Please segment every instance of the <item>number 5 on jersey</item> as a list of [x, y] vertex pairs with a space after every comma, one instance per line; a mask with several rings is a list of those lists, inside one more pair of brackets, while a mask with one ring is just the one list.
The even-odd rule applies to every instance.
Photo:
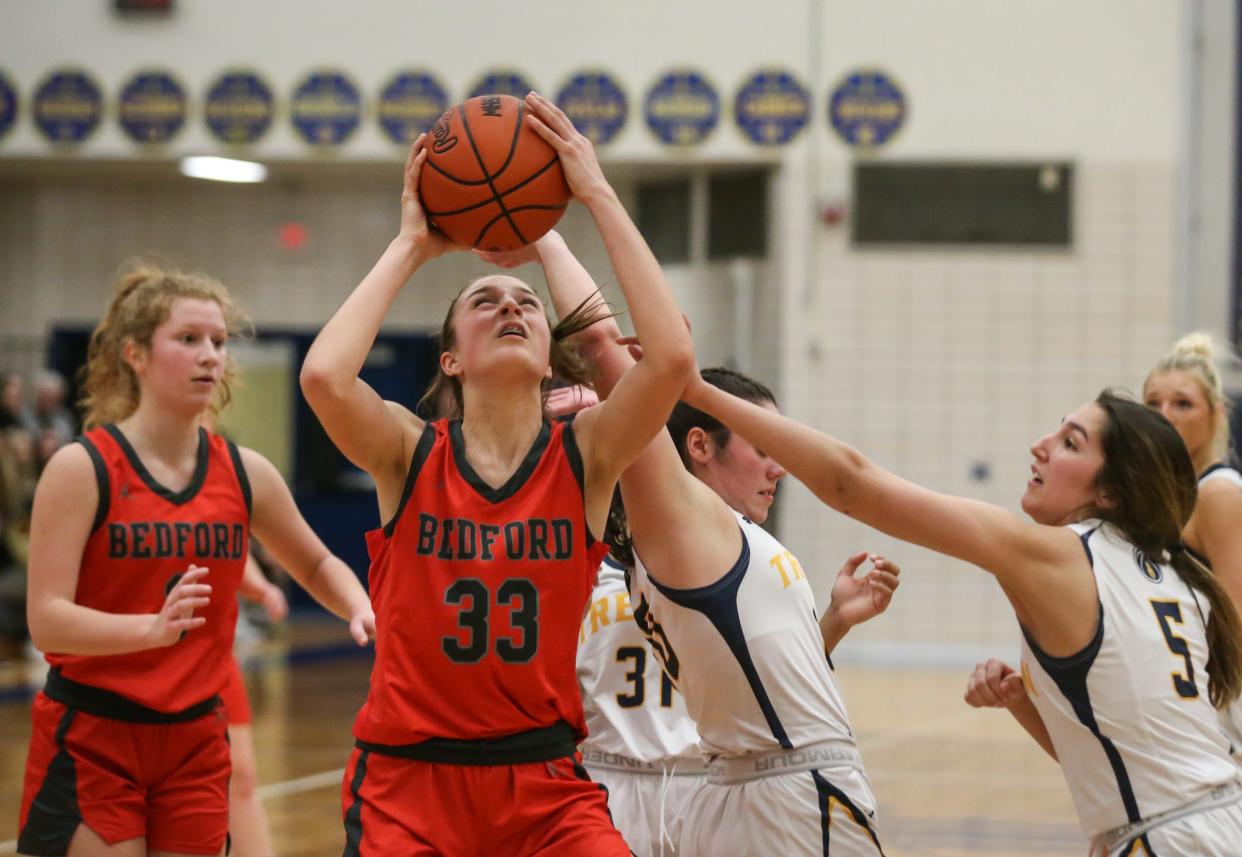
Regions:
[[1189, 646], [1185, 639], [1173, 633], [1170, 623], [1183, 624], [1180, 604], [1173, 600], [1166, 601], [1149, 599], [1161, 627], [1167, 645], [1171, 652], [1182, 657], [1185, 665], [1185, 675], [1174, 672], [1171, 677], [1174, 688], [1179, 696], [1185, 698], [1196, 698], [1199, 694], [1195, 679]]

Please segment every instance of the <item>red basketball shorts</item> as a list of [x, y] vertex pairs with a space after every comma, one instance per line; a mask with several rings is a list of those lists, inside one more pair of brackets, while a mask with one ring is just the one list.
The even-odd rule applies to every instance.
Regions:
[[220, 695], [226, 711], [228, 724], [232, 726], [239, 725], [249, 725], [252, 720], [252, 712], [248, 697], [245, 681], [238, 661], [234, 656], [232, 663], [229, 679]]
[[19, 823], [18, 852], [33, 855], [64, 855], [79, 824], [84, 824], [110, 845], [144, 836], [149, 850], [203, 855], [218, 855], [225, 846], [228, 828], [228, 786], [231, 760], [222, 705], [188, 722], [162, 723], [129, 722], [95, 715], [54, 700], [41, 691], [32, 706], [32, 734], [25, 772]]
[[355, 748], [343, 779], [342, 800], [347, 841], [343, 857], [369, 857], [494, 854], [515, 857], [537, 854], [543, 857], [626, 857], [632, 853], [612, 823], [604, 788], [590, 780], [577, 754], [548, 761], [506, 765], [463, 765], [418, 761]]

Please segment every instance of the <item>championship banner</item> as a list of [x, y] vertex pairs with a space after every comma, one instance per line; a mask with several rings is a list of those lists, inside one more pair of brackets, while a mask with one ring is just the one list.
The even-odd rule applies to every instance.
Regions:
[[298, 133], [310, 144], [323, 146], [340, 145], [359, 127], [361, 115], [361, 98], [358, 90], [343, 73], [327, 70], [312, 73], [294, 90], [291, 103], [291, 121]]
[[778, 70], [763, 70], [753, 75], [739, 90], [735, 98], [734, 109], [737, 124], [750, 140], [761, 145], [784, 145], [808, 125], [812, 101], [808, 92], [790, 73]]
[[906, 99], [900, 87], [881, 70], [858, 70], [847, 75], [829, 95], [828, 114], [830, 125], [845, 142], [855, 147], [878, 147], [888, 142], [904, 124], [907, 112]]
[[187, 101], [184, 89], [171, 75], [163, 71], [145, 71], [137, 74], [122, 88], [119, 100], [119, 123], [126, 134], [136, 142], [147, 144], [161, 144], [171, 139], [185, 123], [187, 112]]
[[645, 120], [652, 133], [665, 144], [688, 145], [701, 143], [714, 129], [719, 122], [720, 100], [714, 88], [703, 76], [694, 71], [678, 70], [665, 75], [648, 92], [644, 105]]
[[446, 90], [431, 73], [418, 71], [397, 73], [381, 92], [377, 104], [379, 124], [387, 137], [396, 143], [410, 145], [422, 133], [428, 131], [435, 122], [450, 106]]
[[555, 99], [557, 104], [571, 120], [577, 130], [597, 145], [605, 144], [611, 141], [625, 125], [628, 115], [628, 104], [625, 94], [611, 76], [602, 72], [584, 72], [573, 77], [561, 90]]
[[486, 73], [470, 91], [468, 98], [491, 94], [508, 95], [521, 99], [535, 89], [530, 81], [519, 72], [511, 70], [493, 70]]
[[0, 138], [3, 138], [15, 123], [18, 113], [19, 100], [17, 90], [10, 80], [4, 73], [0, 71]]
[[275, 102], [272, 90], [257, 74], [248, 70], [238, 69], [225, 72], [209, 87], [204, 104], [204, 116], [206, 125], [215, 138], [229, 145], [253, 144], [264, 136], [272, 124], [275, 111]]
[[83, 70], [65, 69], [51, 73], [37, 88], [32, 99], [32, 111], [36, 127], [51, 142], [59, 144], [77, 144], [88, 138], [100, 124], [103, 113], [103, 98], [101, 89]]

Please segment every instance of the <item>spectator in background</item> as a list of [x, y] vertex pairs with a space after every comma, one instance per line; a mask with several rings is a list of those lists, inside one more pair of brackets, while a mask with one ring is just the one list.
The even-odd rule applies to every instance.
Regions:
[[0, 384], [0, 431], [8, 431], [16, 428], [29, 431], [33, 425], [33, 417], [24, 401], [24, 383], [21, 375], [11, 372], [3, 374]]
[[65, 404], [66, 386], [64, 378], [57, 371], [46, 369], [40, 372], [36, 378], [34, 386], [34, 405], [31, 413], [34, 433], [41, 449], [49, 442], [45, 437], [50, 431], [55, 442], [49, 453], [73, 440], [76, 433], [76, 423], [71, 412]]

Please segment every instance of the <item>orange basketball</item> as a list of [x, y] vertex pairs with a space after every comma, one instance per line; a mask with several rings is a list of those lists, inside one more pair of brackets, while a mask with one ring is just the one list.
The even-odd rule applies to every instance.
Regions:
[[485, 95], [472, 98], [442, 114], [429, 133], [428, 154], [419, 179], [420, 200], [431, 223], [457, 243], [486, 250], [510, 250], [533, 242], [553, 227], [565, 211], [570, 195], [556, 151], [525, 124], [526, 102], [508, 95]]

